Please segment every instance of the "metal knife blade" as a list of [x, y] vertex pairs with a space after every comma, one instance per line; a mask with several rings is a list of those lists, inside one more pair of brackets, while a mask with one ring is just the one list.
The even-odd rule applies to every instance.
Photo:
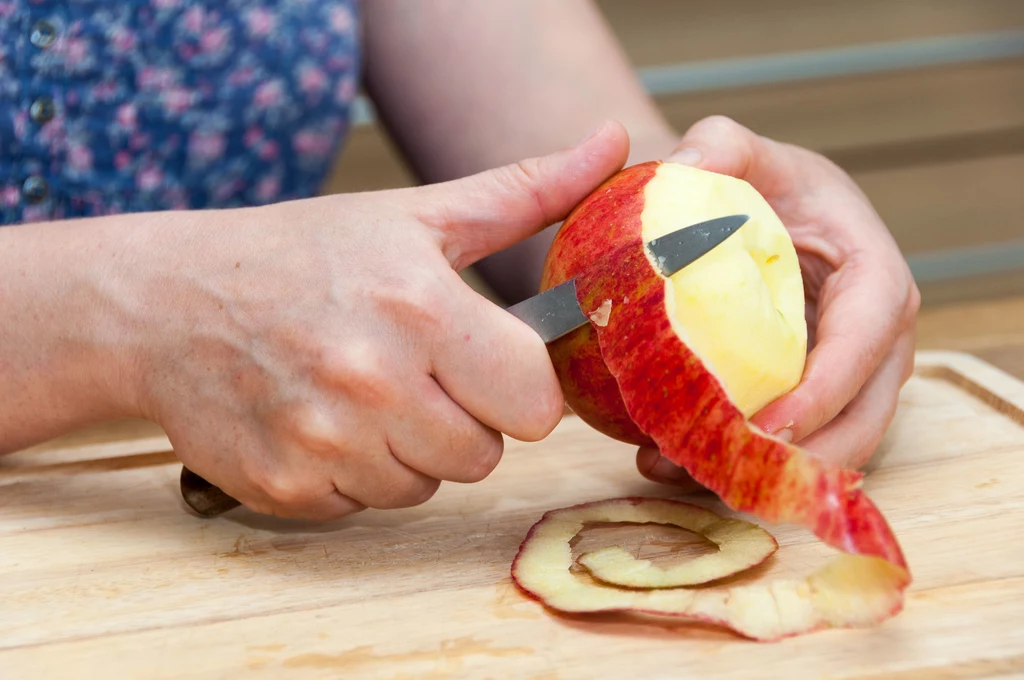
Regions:
[[[645, 244], [664, 277], [669, 277], [699, 259], [719, 245], [746, 223], [750, 217], [746, 215], [731, 215], [681, 228], [666, 235], [650, 241]], [[549, 343], [586, 324], [590, 321], [580, 308], [576, 297], [575, 278], [511, 306], [506, 310], [524, 322], [540, 335], [545, 343]]]

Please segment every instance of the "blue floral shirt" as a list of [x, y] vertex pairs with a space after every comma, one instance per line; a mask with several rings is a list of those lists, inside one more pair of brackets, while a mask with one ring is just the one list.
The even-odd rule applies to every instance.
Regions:
[[360, 69], [358, 0], [0, 0], [0, 225], [124, 212], [257, 205], [316, 194], [348, 129]]

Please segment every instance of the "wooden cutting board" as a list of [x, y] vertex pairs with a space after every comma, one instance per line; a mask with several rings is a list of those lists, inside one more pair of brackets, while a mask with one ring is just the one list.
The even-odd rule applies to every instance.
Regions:
[[[510, 442], [504, 460], [488, 481], [474, 485], [445, 485], [433, 500], [414, 510], [366, 513], [326, 526], [291, 523], [238, 512], [212, 521], [187, 515], [177, 493], [178, 467], [158, 433], [112, 429], [54, 443], [0, 461], [0, 679], [18, 678], [449, 678], [709, 677], [954, 678], [1024, 675], [1024, 384], [973, 358], [956, 354], [921, 353], [916, 375], [904, 390], [898, 415], [873, 465], [865, 487], [890, 520], [904, 547], [915, 578], [904, 613], [874, 629], [826, 631], [773, 644], [753, 643], [711, 627], [632, 620], [628, 617], [561, 618], [522, 596], [509, 581], [508, 568], [527, 529], [546, 509], [622, 495], [670, 496], [669, 490], [642, 480], [634, 469], [633, 448], [610, 441], [569, 416], [545, 442], [529, 445]], [[770, 526], [782, 546], [761, 577], [806, 573], [833, 555], [804, 531]], [[657, 531], [637, 528], [628, 540], [644, 554], [672, 552]], [[695, 501], [723, 511], [709, 496], [692, 496]]]

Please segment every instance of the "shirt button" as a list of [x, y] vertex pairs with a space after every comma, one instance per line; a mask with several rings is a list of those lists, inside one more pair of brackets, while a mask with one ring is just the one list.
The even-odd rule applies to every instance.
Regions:
[[40, 49], [47, 49], [56, 41], [57, 35], [57, 31], [52, 23], [42, 20], [35, 23], [31, 29], [30, 38], [30, 42], [36, 47]]
[[55, 108], [53, 100], [49, 97], [41, 97], [32, 102], [29, 111], [30, 116], [33, 121], [38, 124], [43, 124], [52, 120], [55, 114]]
[[25, 200], [30, 204], [35, 205], [41, 203], [47, 198], [49, 191], [49, 186], [44, 178], [36, 176], [30, 176], [24, 182], [22, 186], [22, 193]]

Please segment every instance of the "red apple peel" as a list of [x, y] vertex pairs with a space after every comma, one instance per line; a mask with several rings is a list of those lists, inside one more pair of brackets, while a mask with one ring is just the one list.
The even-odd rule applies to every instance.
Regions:
[[660, 589], [629, 589], [587, 580], [571, 572], [572, 561], [571, 539], [582, 530], [586, 522], [608, 521], [610, 517], [630, 517], [627, 506], [671, 502], [662, 500], [627, 498], [586, 504], [549, 511], [529, 530], [510, 569], [513, 580], [519, 588], [553, 610], [571, 614], [617, 612], [682, 619], [722, 626], [754, 640], [773, 641], [831, 625], [870, 624], [891, 610], [891, 595], [900, 577], [896, 571], [889, 569], [864, 569], [852, 562], [863, 558], [844, 556], [803, 580], [789, 579], [735, 586]]

